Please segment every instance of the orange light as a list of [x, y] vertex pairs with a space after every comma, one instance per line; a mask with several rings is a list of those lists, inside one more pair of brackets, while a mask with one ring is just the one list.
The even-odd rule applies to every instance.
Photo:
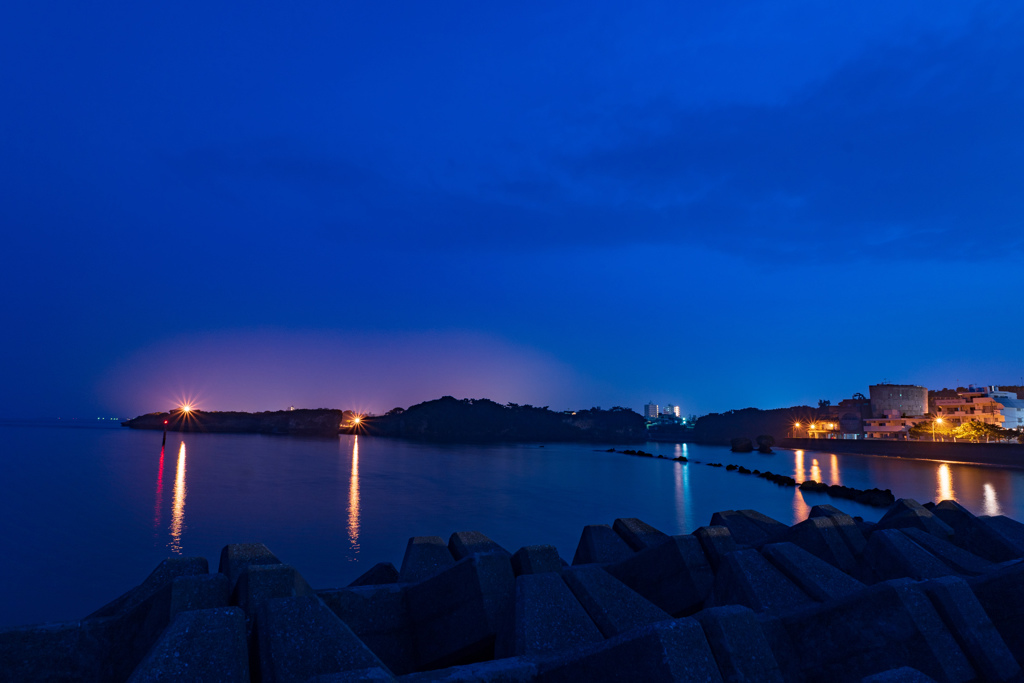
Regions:
[[190, 413], [192, 410], [192, 406], [189, 404], [185, 404], [181, 406], [181, 411], [184, 413]]
[[354, 424], [358, 424], [361, 422], [362, 418], [358, 416], [357, 416], [353, 418], [353, 422]]
[[798, 421], [794, 426], [798, 428], [802, 425], [799, 422]]

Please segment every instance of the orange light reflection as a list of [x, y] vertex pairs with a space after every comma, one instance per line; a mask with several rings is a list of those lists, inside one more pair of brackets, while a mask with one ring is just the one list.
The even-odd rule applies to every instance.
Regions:
[[171, 539], [168, 546], [174, 553], [180, 555], [182, 551], [181, 542], [183, 532], [186, 528], [184, 524], [184, 513], [186, 493], [186, 450], [185, 443], [182, 442], [179, 450], [176, 475], [173, 494], [171, 532]]
[[[359, 553], [360, 494], [359, 487], [359, 456], [358, 435], [353, 436], [352, 463], [350, 477], [348, 516], [348, 532], [350, 547], [354, 555]], [[358, 558], [352, 557], [349, 561], [356, 561]]]
[[942, 462], [937, 469], [937, 501], [950, 500], [956, 500], [953, 487], [951, 471], [948, 464]]

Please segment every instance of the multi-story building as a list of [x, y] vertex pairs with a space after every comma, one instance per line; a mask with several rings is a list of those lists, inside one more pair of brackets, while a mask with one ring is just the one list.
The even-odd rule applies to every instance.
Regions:
[[1012, 392], [992, 390], [988, 395], [997, 401], [1003, 406], [1002, 413], [1004, 419], [1001, 427], [1009, 429], [1020, 429], [1024, 428], [1024, 400], [1018, 398], [1018, 394]]
[[646, 419], [651, 420], [657, 419], [659, 415], [659, 407], [657, 404], [649, 403], [644, 405], [644, 415]]
[[681, 411], [680, 407], [672, 404], [668, 404], [662, 411], [662, 415], [672, 416], [677, 418], [681, 417]]
[[938, 399], [933, 402], [936, 418], [940, 418], [954, 428], [972, 420], [976, 420], [999, 427], [1003, 426], [1004, 420], [1003, 411], [1004, 405], [995, 398], [976, 391], [960, 392], [959, 398], [950, 398]]
[[888, 416], [891, 411], [896, 411], [901, 416], [908, 416], [913, 417], [926, 415], [929, 407], [928, 396], [928, 388], [912, 385], [878, 384], [869, 386], [871, 413], [873, 418], [883, 418]]
[[864, 433], [866, 439], [908, 440], [909, 429], [918, 423], [929, 419], [923, 416], [906, 417], [897, 409], [891, 409], [881, 416], [873, 416], [864, 420]]

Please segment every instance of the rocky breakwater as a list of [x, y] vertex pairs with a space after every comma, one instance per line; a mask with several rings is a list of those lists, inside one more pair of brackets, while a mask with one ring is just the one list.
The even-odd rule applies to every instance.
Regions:
[[379, 563], [345, 588], [314, 590], [297, 571], [260, 544], [229, 545], [221, 553], [218, 573], [209, 574], [205, 558], [167, 559], [139, 586], [80, 622], [15, 628], [0, 632], [0, 679], [44, 681], [396, 681], [904, 681], [1019, 681], [1024, 649], [1024, 525], [1004, 517], [977, 517], [953, 501], [924, 505], [900, 499], [874, 524], [827, 505], [813, 507], [807, 519], [791, 527], [751, 510], [721, 511], [693, 534], [670, 536], [634, 518], [585, 527], [570, 566], [550, 544], [521, 548], [512, 554], [478, 531], [409, 539], [401, 566]]
[[166, 427], [169, 431], [219, 433], [249, 433], [283, 435], [336, 436], [346, 415], [343, 411], [331, 409], [299, 409], [284, 411], [271, 411], [255, 413], [228, 411], [203, 411], [195, 410], [185, 413], [180, 410], [147, 414], [125, 421], [121, 425], [135, 429], [162, 430]]

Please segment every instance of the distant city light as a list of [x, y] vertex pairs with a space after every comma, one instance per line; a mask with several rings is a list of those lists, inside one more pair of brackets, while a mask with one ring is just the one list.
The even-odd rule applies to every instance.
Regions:
[[362, 419], [360, 416], [357, 416], [353, 418], [353, 424], [358, 424], [360, 423]]
[[801, 423], [797, 422], [793, 425], [797, 428], [799, 428], [801, 425]]
[[186, 404], [181, 406], [181, 411], [185, 413], [190, 413], [192, 410], [192, 406], [188, 404]]

